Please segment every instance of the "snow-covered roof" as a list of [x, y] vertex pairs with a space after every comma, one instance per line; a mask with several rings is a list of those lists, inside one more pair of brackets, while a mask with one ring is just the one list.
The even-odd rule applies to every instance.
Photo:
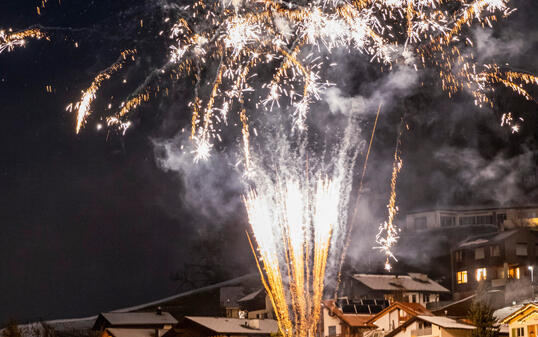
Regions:
[[484, 245], [490, 243], [494, 243], [501, 242], [505, 240], [519, 231], [517, 228], [513, 230], [504, 231], [497, 233], [489, 233], [471, 237], [459, 243], [458, 248], [464, 248]]
[[230, 280], [218, 283], [208, 286], [196, 289], [171, 296], [150, 302], [130, 307], [114, 310], [114, 312], [125, 312], [136, 311], [152, 307], [158, 306], [165, 303], [188, 296], [224, 287], [237, 285], [243, 282], [253, 280], [251, 279], [259, 280], [259, 275], [256, 273], [251, 273]]
[[110, 324], [115, 326], [128, 325], [136, 325], [159, 324], [167, 324], [165, 325], [175, 324], [178, 322], [170, 313], [164, 312], [160, 314], [153, 312], [134, 312], [130, 313], [112, 312], [104, 313], [101, 314]]
[[[247, 319], [242, 319], [218, 317], [185, 316], [185, 318], [216, 332], [216, 333], [253, 334], [272, 334], [278, 332], [278, 325], [276, 320], [268, 319], [251, 320]], [[256, 324], [259, 324], [259, 328], [255, 328]]]
[[443, 328], [450, 329], [457, 329], [472, 330], [477, 328], [473, 326], [472, 325], [460, 323], [453, 319], [448, 317], [438, 316], [427, 316], [421, 315], [417, 317], [422, 320], [441, 327]]
[[[156, 337], [155, 334], [155, 329], [134, 329], [114, 328], [107, 328], [106, 330], [111, 336], [116, 337]], [[161, 329], [159, 331], [159, 336], [161, 336], [168, 330]]]
[[509, 306], [498, 309], [494, 311], [493, 315], [496, 319], [500, 321], [522, 308], [525, 304], [516, 304], [518, 305]]
[[416, 277], [409, 275], [389, 275], [367, 274], [356, 274], [352, 277], [372, 290], [391, 291], [403, 291], [401, 290], [414, 291], [441, 292], [449, 293], [449, 290], [424, 275], [419, 278], [416, 274], [411, 274]]
[[264, 289], [262, 288], [258, 289], [258, 290], [248, 294], [245, 296], [239, 299], [238, 302], [246, 302], [255, 299]]

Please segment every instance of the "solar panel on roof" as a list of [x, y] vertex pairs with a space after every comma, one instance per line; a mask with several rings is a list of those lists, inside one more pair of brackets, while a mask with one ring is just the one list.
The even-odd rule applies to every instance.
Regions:
[[367, 305], [357, 305], [355, 306], [357, 313], [358, 314], [370, 314], [369, 306]]
[[383, 310], [383, 306], [379, 305], [373, 305], [369, 306], [370, 308], [371, 314], [376, 314], [382, 311]]
[[355, 311], [355, 306], [351, 304], [347, 304], [342, 306], [342, 312], [345, 313], [353, 313], [354, 315]]

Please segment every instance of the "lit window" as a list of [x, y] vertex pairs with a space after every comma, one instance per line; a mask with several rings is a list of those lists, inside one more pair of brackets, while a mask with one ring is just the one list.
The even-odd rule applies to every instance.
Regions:
[[516, 279], [520, 279], [521, 274], [520, 273], [520, 268], [518, 267], [513, 267], [509, 269], [509, 278]]
[[476, 279], [477, 281], [486, 280], [487, 276], [487, 272], [486, 268], [480, 268], [476, 269]]
[[457, 274], [457, 283], [459, 284], [463, 284], [468, 282], [468, 280], [467, 271], [459, 271]]

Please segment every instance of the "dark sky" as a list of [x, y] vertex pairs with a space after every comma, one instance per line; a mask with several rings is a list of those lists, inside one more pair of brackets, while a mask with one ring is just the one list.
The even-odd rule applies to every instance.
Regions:
[[[137, 62], [118, 74], [129, 84], [108, 83], [102, 88], [106, 98], [126, 96], [152, 68], [164, 62], [167, 50], [166, 41], [157, 37], [168, 1], [110, 1], [64, 0], [61, 5], [51, 0], [38, 17], [35, 8], [41, 1], [4, 0], [0, 4], [0, 28], [21, 29], [37, 23], [47, 28], [52, 41], [30, 41], [26, 47], [0, 55], [0, 109], [2, 146], [0, 172], [0, 299], [0, 323], [11, 317], [22, 321], [83, 316], [164, 297], [190, 285], [172, 280], [175, 272], [210, 266], [214, 274], [205, 277], [217, 280], [250, 270], [252, 262], [243, 232], [246, 227], [245, 215], [231, 177], [212, 173], [213, 165], [192, 167], [198, 181], [186, 183], [183, 175], [161, 169], [156, 159], [155, 140], [171, 139], [190, 120], [186, 104], [190, 83], [178, 82], [171, 87], [173, 94], [144, 105], [133, 118], [134, 126], [124, 137], [114, 131], [96, 130], [95, 125], [107, 102], [101, 97], [95, 101], [96, 115], [79, 136], [74, 133], [74, 114], [65, 111], [66, 104], [77, 100], [96, 74], [113, 63], [122, 50], [135, 47], [142, 51]], [[505, 90], [498, 90], [495, 109], [477, 109], [465, 95], [451, 100], [434, 88], [422, 88], [403, 93], [383, 113], [369, 169], [380, 174], [367, 176], [367, 185], [373, 210], [364, 222], [382, 217], [387, 198], [391, 159], [403, 106], [410, 129], [403, 136], [402, 155], [404, 163], [399, 188], [401, 210], [439, 205], [536, 203], [537, 109], [535, 102], [524, 102]], [[533, 15], [538, 9], [535, 2], [515, 1], [520, 9], [485, 38], [482, 53], [486, 61], [510, 62], [515, 68], [537, 73], [538, 23]], [[371, 96], [369, 65], [352, 59], [346, 64], [354, 70], [335, 81], [345, 97]], [[201, 211], [193, 200], [203, 202], [199, 191], [205, 191], [203, 174], [211, 174], [211, 192], [225, 200], [225, 211]], [[526, 120], [519, 135], [499, 126], [500, 115], [504, 110], [524, 115]], [[369, 130], [372, 118], [367, 116], [364, 130]], [[54, 93], [46, 93], [45, 85], [52, 85]], [[139, 27], [140, 19], [144, 19], [144, 30]]]

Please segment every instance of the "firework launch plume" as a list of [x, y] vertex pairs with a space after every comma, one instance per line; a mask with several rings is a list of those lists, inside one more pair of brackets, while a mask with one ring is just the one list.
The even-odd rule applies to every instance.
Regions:
[[260, 270], [264, 284], [274, 306], [281, 332], [286, 336], [312, 336], [316, 335], [327, 276], [334, 277], [336, 273], [333, 259], [341, 253], [341, 246], [334, 243], [341, 241], [346, 232], [349, 197], [351, 190], [353, 168], [358, 151], [358, 135], [356, 122], [350, 121], [337, 150], [329, 155], [334, 162], [328, 165], [321, 159], [308, 159], [316, 156], [309, 156], [305, 141], [299, 140], [298, 148], [293, 147], [287, 137], [281, 136], [271, 144], [271, 149], [276, 152], [276, 156], [270, 163], [266, 163], [254, 153], [252, 161], [256, 174], [251, 180], [252, 186], [244, 198], [249, 220], [258, 249], [256, 254], [260, 260]]

